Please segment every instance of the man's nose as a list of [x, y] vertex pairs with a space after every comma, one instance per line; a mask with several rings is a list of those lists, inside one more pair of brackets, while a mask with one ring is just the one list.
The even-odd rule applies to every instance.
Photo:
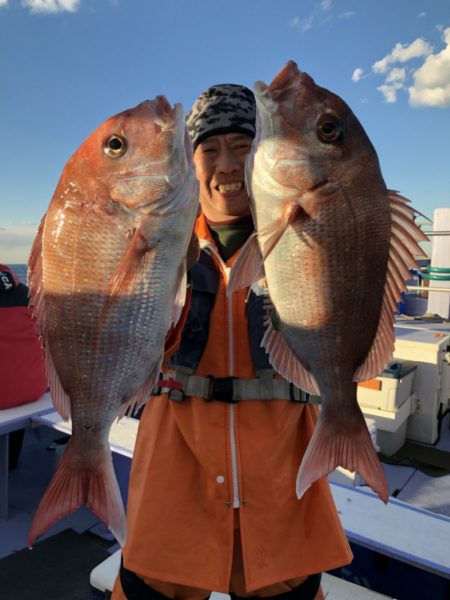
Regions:
[[241, 161], [239, 157], [232, 149], [228, 148], [223, 148], [220, 153], [218, 157], [217, 166], [218, 171], [223, 173], [227, 173], [238, 172], [242, 169]]

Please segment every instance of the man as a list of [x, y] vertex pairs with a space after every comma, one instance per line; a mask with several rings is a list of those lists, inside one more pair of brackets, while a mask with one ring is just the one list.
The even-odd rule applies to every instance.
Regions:
[[112, 596], [114, 600], [179, 598], [197, 600], [208, 597], [211, 591], [231, 592], [233, 597], [277, 597], [281, 600], [321, 600], [320, 572], [349, 563], [351, 553], [340, 524], [326, 480], [315, 482], [299, 502], [295, 494], [295, 479], [300, 462], [312, 433], [317, 414], [316, 407], [300, 402], [301, 392], [275, 375], [260, 344], [269, 305], [266, 295], [242, 289], [228, 297], [226, 288], [230, 268], [253, 227], [244, 180], [244, 165], [255, 134], [255, 103], [251, 91], [240, 85], [222, 84], [208, 89], [199, 97], [188, 116], [187, 125], [193, 143], [202, 212], [195, 226], [202, 251], [198, 261], [191, 270], [192, 290], [189, 310], [178, 349], [170, 358], [170, 369], [160, 381], [161, 393], [151, 398], [142, 415], [132, 466], [127, 511], [128, 536], [123, 551], [123, 564]]

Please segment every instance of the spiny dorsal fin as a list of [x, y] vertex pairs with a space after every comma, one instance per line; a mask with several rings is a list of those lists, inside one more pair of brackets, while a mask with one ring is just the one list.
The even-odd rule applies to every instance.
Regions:
[[407, 205], [409, 201], [392, 190], [388, 190], [388, 196], [390, 203], [392, 217], [391, 234], [391, 244], [387, 268], [386, 281], [378, 329], [371, 348], [365, 360], [355, 372], [354, 381], [363, 381], [378, 376], [383, 370], [393, 354], [395, 340], [393, 328], [396, 303], [400, 301], [402, 292], [406, 290], [405, 281], [411, 268], [417, 268], [415, 256], [424, 253], [417, 242], [429, 239], [414, 222], [414, 210]]
[[71, 416], [70, 399], [63, 388], [52, 359], [46, 338], [47, 325], [46, 319], [43, 268], [42, 247], [42, 240], [45, 222], [45, 214], [39, 226], [30, 254], [28, 264], [28, 273], [27, 277], [30, 291], [30, 304], [33, 310], [33, 315], [37, 319], [41, 344], [43, 348], [45, 367], [47, 379], [51, 392], [52, 401], [55, 408], [64, 420], [68, 420]]

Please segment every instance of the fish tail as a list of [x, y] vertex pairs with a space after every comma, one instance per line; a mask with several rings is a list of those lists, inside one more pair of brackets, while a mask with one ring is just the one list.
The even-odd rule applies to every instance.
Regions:
[[31, 523], [28, 538], [28, 546], [31, 548], [37, 538], [60, 519], [72, 513], [82, 505], [86, 505], [107, 525], [121, 545], [123, 545], [126, 530], [125, 525], [125, 515], [119, 487], [114, 471], [111, 454], [106, 449], [95, 462], [87, 467], [80, 467], [79, 458], [71, 440], [66, 448], [56, 471], [43, 496]]
[[364, 480], [380, 498], [383, 502], [387, 503], [388, 495], [388, 489], [384, 473], [362, 414], [353, 425], [351, 433], [347, 432], [337, 432], [335, 426], [321, 414], [300, 466], [297, 477], [296, 486], [297, 497], [300, 499], [309, 487], [316, 481], [327, 475], [339, 466], [354, 472], [359, 473]]

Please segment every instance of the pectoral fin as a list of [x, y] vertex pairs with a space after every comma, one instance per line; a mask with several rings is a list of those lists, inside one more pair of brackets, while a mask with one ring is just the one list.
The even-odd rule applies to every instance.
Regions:
[[[230, 294], [238, 289], [250, 286], [257, 281], [265, 276], [264, 269], [264, 262], [270, 254], [282, 236], [288, 226], [295, 218], [300, 207], [296, 204], [290, 204], [286, 209], [283, 217], [251, 235], [245, 244], [232, 268], [226, 293]], [[263, 248], [261, 253], [260, 246]]]
[[260, 279], [264, 276], [264, 271], [263, 262], [258, 244], [257, 233], [251, 235], [243, 247], [231, 270], [226, 293], [230, 294], [239, 289], [250, 286], [256, 281]]
[[149, 262], [153, 262], [156, 245], [153, 239], [152, 240], [150, 222], [143, 220], [135, 230], [132, 238], [116, 270], [111, 279], [108, 294], [111, 297], [118, 297], [132, 294], [137, 284], [142, 278], [148, 269]]

